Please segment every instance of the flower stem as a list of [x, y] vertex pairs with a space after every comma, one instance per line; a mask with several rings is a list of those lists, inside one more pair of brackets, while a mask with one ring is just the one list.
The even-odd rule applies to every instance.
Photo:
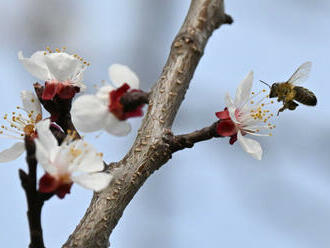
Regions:
[[211, 139], [216, 137], [220, 137], [222, 136], [218, 135], [216, 130], [218, 122], [216, 122], [209, 126], [204, 128], [187, 134], [179, 135], [175, 136], [170, 132], [168, 132], [164, 139], [167, 144], [169, 144], [169, 147], [172, 153], [186, 148], [190, 148], [194, 146], [194, 144], [203, 141]]
[[27, 154], [26, 159], [28, 166], [28, 174], [21, 169], [19, 169], [19, 175], [21, 183], [26, 195], [28, 208], [27, 213], [28, 220], [29, 224], [30, 234], [30, 243], [29, 248], [45, 248], [43, 240], [43, 235], [41, 223], [41, 213], [44, 202], [52, 197], [54, 195], [51, 193], [47, 194], [41, 193], [37, 191], [37, 161], [35, 157], [35, 146], [34, 142], [32, 138], [26, 135], [25, 140], [26, 152]]

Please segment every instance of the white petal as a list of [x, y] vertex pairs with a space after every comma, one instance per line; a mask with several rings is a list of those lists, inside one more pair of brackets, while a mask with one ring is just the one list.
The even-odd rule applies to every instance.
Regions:
[[127, 122], [118, 120], [113, 114], [109, 113], [105, 121], [105, 129], [107, 132], [116, 136], [124, 136], [128, 135], [131, 130], [131, 125]]
[[231, 97], [230, 96], [228, 92], [225, 97], [225, 103], [229, 113], [230, 117], [235, 123], [239, 123], [239, 122], [236, 118], [235, 114], [236, 110], [236, 108], [233, 102]]
[[49, 118], [45, 120], [41, 121], [36, 124], [36, 127], [38, 135], [37, 139], [40, 143], [47, 151], [51, 151], [55, 149], [54, 148], [58, 147], [58, 143], [56, 139], [52, 133], [49, 128], [50, 122]]
[[47, 150], [45, 146], [37, 139], [35, 139], [36, 149], [36, 156], [38, 163], [42, 166], [45, 171], [52, 175], [56, 175], [57, 173], [57, 169], [54, 165], [51, 160], [52, 155], [57, 149], [58, 148], [53, 148], [53, 150]]
[[104, 103], [104, 104], [109, 105], [110, 95], [109, 95], [112, 90], [114, 90], [114, 86], [113, 88], [112, 86], [108, 84], [106, 85], [105, 85], [98, 90], [96, 96], [101, 99]]
[[240, 144], [244, 151], [245, 151], [249, 154], [254, 158], [258, 160], [261, 160], [263, 151], [261, 147], [260, 143], [252, 139], [243, 137], [243, 136], [240, 131], [238, 131], [238, 135], [237, 137]]
[[240, 107], [242, 107], [248, 100], [249, 99], [252, 86], [253, 82], [253, 71], [250, 71], [248, 75], [243, 79], [237, 89], [235, 98], [234, 102], [235, 106]]
[[102, 172], [98, 172], [100, 173], [93, 173], [77, 175], [72, 176], [72, 180], [75, 182], [88, 189], [91, 189], [95, 191], [99, 191], [102, 190], [108, 186], [112, 178], [112, 175], [108, 173]]
[[32, 58], [24, 58], [22, 51], [21, 50], [18, 54], [18, 58], [21, 62], [26, 70], [31, 74], [37, 78], [41, 80], [45, 81], [50, 79], [50, 76], [48, 68], [45, 62], [45, 58], [44, 51], [39, 51], [35, 53], [30, 57]]
[[84, 132], [93, 132], [104, 128], [104, 120], [109, 112], [108, 111], [108, 106], [103, 103], [101, 99], [93, 95], [84, 95], [79, 97], [73, 102], [71, 111], [72, 119], [73, 123], [78, 130]]
[[74, 159], [70, 150], [70, 146], [68, 145], [66, 141], [65, 141], [63, 142], [62, 142], [61, 146], [59, 146], [50, 153], [52, 154], [49, 154], [51, 164], [56, 167], [56, 173], [59, 174], [69, 174], [70, 172], [69, 168], [68, 168], [73, 159]]
[[72, 164], [70, 166], [69, 171], [72, 172], [76, 171], [79, 172], [95, 172], [102, 171], [104, 168], [103, 157], [95, 150], [93, 146], [82, 140], [77, 140], [79, 141], [74, 141], [71, 145], [73, 148], [81, 151], [81, 155], [80, 155], [74, 159]]
[[50, 72], [54, 77], [56, 79], [61, 82], [63, 82], [67, 80], [72, 80], [72, 78], [78, 74], [82, 67], [81, 65], [81, 61], [71, 55], [70, 55], [66, 53], [50, 53], [52, 54], [47, 54], [45, 57], [45, 61], [48, 67]]
[[41, 105], [38, 98], [37, 97], [33, 92], [29, 91], [21, 91], [21, 97], [24, 109], [28, 111], [29, 112], [33, 111], [33, 116], [35, 117], [39, 114], [41, 114]]
[[25, 150], [25, 146], [23, 142], [19, 142], [17, 143], [16, 143], [11, 147], [8, 149], [4, 150], [1, 152], [0, 153], [0, 163], [8, 162], [17, 159]]
[[136, 74], [127, 66], [119, 64], [114, 64], [110, 66], [108, 70], [110, 79], [113, 83], [114, 86], [119, 87], [123, 85], [121, 84], [127, 83], [130, 87], [134, 89], [138, 89], [139, 87], [139, 80]]

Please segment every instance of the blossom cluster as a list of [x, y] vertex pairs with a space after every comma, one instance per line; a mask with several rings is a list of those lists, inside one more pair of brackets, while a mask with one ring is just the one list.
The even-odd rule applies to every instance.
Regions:
[[[71, 109], [70, 114], [75, 128], [80, 132], [92, 132], [100, 130], [104, 130], [111, 134], [119, 136], [127, 135], [131, 131], [131, 126], [126, 120], [132, 117], [138, 117], [143, 115], [143, 104], [139, 104], [132, 109], [126, 110], [121, 101], [122, 96], [134, 92], [139, 92], [139, 80], [135, 73], [125, 65], [115, 64], [109, 67], [109, 75], [113, 85], [107, 84], [102, 87], [94, 94], [85, 94], [72, 101], [77, 93], [85, 91], [87, 87], [83, 81], [83, 73], [90, 64], [76, 54], [72, 55], [65, 52], [65, 48], [53, 51], [49, 47], [44, 51], [38, 51], [28, 58], [24, 57], [22, 52], [18, 52], [18, 58], [26, 70], [35, 77], [45, 82], [41, 94], [36, 95], [30, 91], [21, 91], [22, 107], [18, 106], [15, 112], [3, 116], [5, 124], [0, 126], [0, 136], [18, 140], [11, 147], [0, 152], [0, 162], [9, 162], [19, 157], [27, 148], [24, 142], [25, 138], [33, 141], [36, 148], [35, 157], [46, 173], [39, 179], [39, 193], [55, 193], [60, 199], [70, 192], [72, 184], [76, 183], [88, 189], [99, 191], [108, 186], [113, 176], [107, 171], [103, 159], [103, 154], [96, 151], [94, 147], [75, 135], [75, 130], [63, 130], [54, 118], [43, 118], [42, 111], [42, 105], [47, 109], [50, 103], [61, 104], [66, 101]], [[65, 135], [64, 140], [58, 140], [52, 132], [53, 129]]]
[[[0, 126], [0, 135], [18, 140], [13, 146], [0, 152], [0, 162], [7, 162], [16, 159], [27, 149], [26, 139], [32, 140], [36, 149], [35, 156], [46, 173], [39, 179], [39, 192], [56, 194], [60, 199], [70, 192], [72, 184], [76, 183], [88, 189], [99, 191], [104, 189], [110, 182], [113, 176], [107, 170], [103, 161], [102, 153], [98, 153], [93, 146], [84, 141], [76, 132], [93, 132], [103, 130], [113, 135], [120, 136], [126, 136], [131, 130], [131, 125], [126, 119], [143, 116], [144, 103], [138, 101], [130, 105], [125, 104], [124, 98], [137, 93], [143, 93], [139, 88], [139, 78], [129, 67], [119, 64], [114, 64], [109, 67], [108, 72], [112, 84], [107, 83], [97, 89], [95, 94], [84, 94], [75, 98], [77, 93], [85, 92], [87, 87], [83, 81], [83, 73], [90, 64], [76, 54], [72, 55], [65, 52], [64, 48], [53, 51], [48, 48], [44, 51], [37, 51], [29, 58], [24, 57], [22, 52], [18, 52], [18, 58], [26, 70], [35, 77], [45, 82], [43, 86], [35, 84], [36, 95], [31, 91], [21, 91], [22, 106], [18, 106], [16, 111], [9, 114], [5, 114], [3, 118], [6, 124]], [[257, 93], [251, 92], [253, 81], [253, 72], [250, 72], [238, 87], [233, 100], [228, 93], [225, 97], [226, 106], [224, 110], [216, 113], [219, 120], [216, 126], [216, 133], [221, 137], [230, 137], [229, 142], [232, 146], [238, 140], [243, 150], [259, 161], [262, 157], [263, 151], [259, 142], [245, 135], [270, 136], [269, 130], [276, 127], [268, 121], [274, 116], [266, 106], [272, 103], [267, 95], [262, 96], [266, 90]], [[65, 130], [68, 126], [60, 122], [59, 116], [64, 115], [70, 118], [72, 130]], [[42, 112], [42, 105], [51, 114], [50, 118], [44, 118]], [[54, 133], [59, 132], [65, 135], [64, 139], [59, 139]], [[68, 111], [68, 113], [61, 113], [61, 111]], [[254, 100], [261, 97], [259, 101]]]

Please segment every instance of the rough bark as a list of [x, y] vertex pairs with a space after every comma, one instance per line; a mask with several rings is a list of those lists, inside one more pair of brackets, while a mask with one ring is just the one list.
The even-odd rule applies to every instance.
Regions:
[[102, 247], [109, 247], [109, 236], [122, 215], [125, 208], [148, 177], [170, 159], [173, 152], [169, 143], [164, 139], [171, 127], [197, 65], [202, 55], [208, 39], [214, 30], [223, 24], [233, 23], [231, 17], [225, 14], [223, 0], [192, 0], [188, 13], [182, 26], [173, 42], [169, 56], [160, 78], [153, 87], [149, 96], [149, 107], [132, 148], [120, 162], [111, 164], [109, 169], [114, 176], [112, 183], [100, 193], [95, 193], [88, 209], [76, 229], [63, 246], [64, 248], [79, 247], [89, 248]]

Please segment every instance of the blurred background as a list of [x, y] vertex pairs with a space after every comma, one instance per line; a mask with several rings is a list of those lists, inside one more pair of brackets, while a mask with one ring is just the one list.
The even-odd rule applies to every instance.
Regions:
[[[315, 93], [319, 104], [315, 107], [299, 106], [295, 112], [284, 111], [275, 121], [276, 127], [272, 137], [260, 138], [264, 151], [263, 161], [256, 161], [242, 150], [238, 143], [230, 146], [227, 139], [216, 139], [198, 144], [193, 148], [176, 153], [172, 160], [149, 178], [126, 209], [110, 240], [113, 248], [141, 247], [176, 248], [187, 247], [306, 248], [312, 247], [325, 248], [330, 246], [330, 154], [329, 149], [330, 101], [329, 71], [330, 59], [330, 2], [326, 0], [238, 0], [226, 2], [226, 12], [234, 18], [234, 25], [224, 26], [213, 34], [195, 74], [174, 125], [174, 132], [178, 134], [196, 130], [212, 123], [216, 120], [214, 113], [224, 108], [224, 96], [227, 91], [233, 96], [238, 84], [252, 68], [255, 73], [255, 88], [263, 88], [256, 80], [262, 79], [267, 82], [286, 81], [300, 64], [306, 61], [313, 61], [313, 67], [310, 78], [304, 85]], [[68, 52], [77, 53], [91, 63], [85, 74], [85, 80], [89, 86], [108, 80], [107, 67], [113, 63], [122, 63], [131, 67], [140, 76], [142, 89], [148, 90], [157, 79], [167, 58], [171, 43], [184, 19], [190, 0], [93, 1], [13, 0], [0, 2], [0, 45], [0, 107], [1, 115], [14, 111], [15, 107], [21, 104], [19, 94], [20, 90], [31, 90], [36, 79], [27, 73], [17, 59], [17, 52], [23, 50], [25, 57], [48, 46], [53, 48], [66, 46]], [[23, 155], [19, 160], [0, 166], [1, 195], [0, 216], [0, 242], [3, 247], [27, 247], [29, 242], [25, 196], [18, 178], [18, 168], [26, 168]], [[62, 201], [55, 197], [45, 204], [42, 219], [46, 248], [60, 247], [74, 229], [83, 215], [91, 199], [92, 193], [74, 184], [71, 194]], [[132, 132], [127, 138], [117, 138], [104, 133], [97, 138], [95, 133], [85, 137], [103, 153], [107, 162], [120, 160], [132, 144], [141, 121], [140, 117], [130, 121], [134, 127]], [[15, 141], [1, 138], [0, 150], [7, 148]], [[88, 92], [95, 92], [92, 86]]]

